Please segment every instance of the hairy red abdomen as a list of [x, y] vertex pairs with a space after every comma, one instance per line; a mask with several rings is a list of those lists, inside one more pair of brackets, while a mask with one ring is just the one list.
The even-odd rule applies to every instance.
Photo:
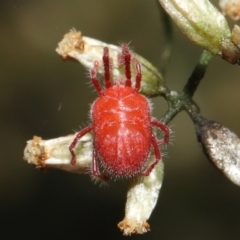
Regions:
[[131, 88], [124, 85], [119, 83], [105, 90], [99, 98], [93, 103], [91, 111], [92, 123], [92, 129], [94, 137], [94, 147], [96, 151], [96, 155], [100, 158], [99, 162], [101, 166], [108, 174], [120, 177], [128, 177], [140, 174], [144, 169], [151, 147], [151, 137], [152, 133], [151, 126], [150, 105], [148, 99]]

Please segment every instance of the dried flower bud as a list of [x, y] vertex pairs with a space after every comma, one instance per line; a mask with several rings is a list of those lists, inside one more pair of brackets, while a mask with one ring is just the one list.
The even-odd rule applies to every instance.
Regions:
[[[35, 137], [31, 140], [27, 141], [27, 145], [24, 151], [24, 158], [29, 164], [33, 164], [40, 168], [55, 168], [75, 173], [80, 173], [91, 174], [92, 154], [92, 134], [86, 134], [79, 140], [75, 149], [76, 157], [76, 164], [72, 166], [71, 161], [72, 157], [69, 150], [69, 147], [76, 135], [70, 135], [49, 140], [43, 140], [39, 137]], [[124, 219], [117, 226], [122, 230], [124, 235], [138, 234], [142, 234], [150, 230], [150, 227], [147, 221], [156, 205], [163, 179], [163, 163], [161, 160], [151, 172], [149, 176], [145, 177], [139, 177], [130, 181], [130, 186], [127, 195], [127, 199]], [[152, 161], [155, 157], [154, 155], [150, 157], [149, 161]]]
[[209, 121], [201, 117], [195, 121], [195, 123], [198, 140], [201, 144], [204, 152], [211, 162], [229, 179], [234, 183], [240, 187], [240, 140], [236, 134], [232, 132], [227, 128], [223, 126], [219, 123], [214, 121]]
[[222, 55], [223, 59], [231, 63], [237, 63], [239, 56], [239, 52], [231, 40], [231, 32], [229, 28], [226, 20], [224, 16], [212, 5], [210, 1], [206, 0], [159, 0], [161, 5], [172, 18], [182, 31], [190, 40], [194, 42], [201, 47], [210, 52], [214, 54], [218, 54]]
[[71, 164], [71, 159], [72, 157], [69, 150], [69, 146], [72, 142], [76, 135], [69, 135], [65, 137], [61, 137], [54, 139], [48, 140], [44, 140], [40, 137], [34, 136], [33, 140], [27, 141], [27, 145], [24, 150], [24, 158], [29, 164], [33, 164], [37, 166], [37, 168], [55, 168], [76, 173], [89, 173], [89, 169], [91, 169], [92, 155], [92, 134], [87, 134], [81, 138], [78, 142], [78, 144], [75, 149], [76, 155], [76, 164], [74, 165]]
[[[71, 30], [71, 31], [64, 35], [63, 39], [58, 45], [56, 51], [64, 60], [69, 58], [74, 59], [90, 70], [93, 66], [94, 61], [99, 61], [99, 73], [103, 74], [102, 58], [104, 46], [109, 48], [109, 54], [113, 62], [112, 66], [118, 66], [119, 59], [118, 57], [121, 52], [121, 48], [117, 46], [105, 43], [101, 41], [92, 38], [86, 37], [81, 35], [81, 32], [75, 30]], [[151, 97], [165, 92], [166, 88], [162, 76], [156, 68], [148, 61], [142, 57], [134, 53], [134, 57], [141, 63], [141, 71], [143, 76], [141, 84], [141, 93]], [[118, 78], [123, 75], [122, 68], [114, 68], [112, 73], [114, 78]], [[135, 76], [136, 71], [134, 63], [131, 70], [132, 72], [132, 76]], [[131, 80], [135, 83], [135, 78]]]
[[220, 6], [224, 14], [228, 15], [232, 20], [239, 21], [240, 19], [240, 4], [239, 0], [220, 0], [219, 2], [219, 6]]
[[[127, 200], [125, 210], [125, 218], [117, 226], [122, 230], [124, 235], [141, 234], [145, 233], [150, 230], [150, 226], [147, 222], [157, 202], [163, 179], [163, 163], [161, 160], [152, 171], [148, 177], [141, 177], [133, 182], [132, 180], [127, 196]], [[152, 156], [153, 159], [156, 156]]]

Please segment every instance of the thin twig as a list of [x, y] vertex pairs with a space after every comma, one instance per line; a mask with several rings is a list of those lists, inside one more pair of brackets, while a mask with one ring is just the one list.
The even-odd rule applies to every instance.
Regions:
[[188, 80], [187, 84], [184, 86], [183, 91], [189, 98], [192, 98], [200, 82], [203, 78], [205, 74], [207, 68], [210, 62], [214, 55], [214, 54], [204, 50], [202, 53], [198, 63], [194, 69], [191, 75]]

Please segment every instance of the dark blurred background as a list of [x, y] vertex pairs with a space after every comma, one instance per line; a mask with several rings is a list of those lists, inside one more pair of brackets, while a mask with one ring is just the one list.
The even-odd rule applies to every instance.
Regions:
[[[81, 30], [84, 35], [115, 44], [125, 41], [130, 42], [133, 49], [159, 67], [163, 40], [162, 27], [156, 1], [133, 0], [109, 1], [98, 0], [78, 1], [73, 0], [67, 1], [60, 0], [18, 1], [9, 0], [0, 2], [0, 148], [1, 152], [0, 169], [0, 239], [126, 239], [115, 225], [123, 218], [127, 186], [126, 181], [111, 182], [108, 187], [100, 187], [92, 182], [89, 176], [72, 174], [51, 169], [44, 174], [23, 160], [23, 151], [27, 142], [34, 134], [48, 139], [66, 135], [88, 124], [89, 104], [96, 98], [96, 94], [90, 86], [87, 71], [79, 64], [69, 61], [63, 62], [55, 51], [57, 44], [71, 27]], [[158, 204], [150, 219], [151, 232], [141, 236], [132, 236], [131, 239], [240, 239], [240, 189], [215, 170], [202, 153], [197, 143], [192, 122], [185, 113], [180, 113], [171, 123], [173, 133], [173, 144], [168, 149], [168, 158], [165, 158], [165, 177]], [[195, 98], [201, 107], [203, 116], [220, 122], [240, 135], [240, 105], [240, 71], [239, 67], [231, 65], [216, 57], [212, 62], [204, 79], [198, 89]], [[174, 90], [181, 90], [201, 54], [201, 50], [187, 39], [176, 27], [172, 59], [166, 77], [169, 87]], [[154, 101], [154, 116], [160, 118], [166, 110], [166, 101], [157, 97]]]

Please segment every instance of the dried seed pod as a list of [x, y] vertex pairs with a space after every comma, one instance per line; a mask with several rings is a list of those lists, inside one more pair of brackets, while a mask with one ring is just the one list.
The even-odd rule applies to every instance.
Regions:
[[237, 135], [219, 123], [214, 121], [207, 120], [201, 117], [195, 121], [195, 123], [197, 136], [198, 140], [201, 144], [204, 152], [210, 161], [229, 179], [234, 183], [240, 187], [240, 140]]

